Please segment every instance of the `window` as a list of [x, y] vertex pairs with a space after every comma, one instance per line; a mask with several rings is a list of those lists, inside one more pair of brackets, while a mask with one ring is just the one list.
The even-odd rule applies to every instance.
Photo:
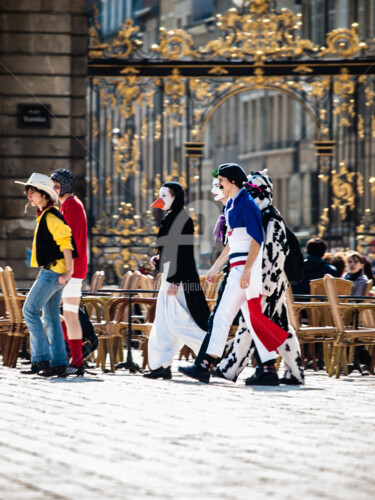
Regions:
[[213, 0], [193, 0], [193, 22], [201, 21], [202, 20], [212, 16], [214, 11]]

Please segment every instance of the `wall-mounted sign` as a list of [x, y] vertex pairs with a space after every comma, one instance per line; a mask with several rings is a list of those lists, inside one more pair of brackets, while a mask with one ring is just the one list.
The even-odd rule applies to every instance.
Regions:
[[18, 104], [18, 128], [51, 128], [50, 117], [50, 105], [46, 104]]

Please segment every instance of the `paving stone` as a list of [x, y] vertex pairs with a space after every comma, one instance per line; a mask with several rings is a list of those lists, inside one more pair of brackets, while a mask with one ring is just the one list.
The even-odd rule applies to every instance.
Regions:
[[374, 412], [372, 403], [375, 384], [375, 376], [363, 377], [355, 373], [348, 377], [330, 378], [323, 372], [307, 372], [305, 387], [252, 388], [244, 386], [244, 379], [251, 374], [252, 368], [246, 368], [236, 385], [216, 378], [211, 385], [204, 385], [184, 377], [177, 372], [177, 365], [187, 363], [175, 361], [172, 381], [144, 379], [140, 374], [133, 375], [125, 371], [104, 374], [97, 368], [83, 378], [53, 379], [21, 375], [19, 369], [0, 368], [0, 406], [1, 410], [0, 457], [0, 500], [67, 499], [164, 499], [168, 500], [239, 499], [347, 499], [366, 500], [372, 497], [375, 484], [372, 450]]

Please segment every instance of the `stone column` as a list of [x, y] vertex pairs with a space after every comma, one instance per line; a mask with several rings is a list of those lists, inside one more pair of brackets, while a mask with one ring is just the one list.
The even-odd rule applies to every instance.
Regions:
[[[66, 168], [72, 170], [76, 177], [75, 193], [83, 200], [85, 196], [86, 116], [86, 87], [88, 31], [87, 0], [19, 0], [15, 2], [0, 0], [0, 207], [0, 266], [9, 265], [13, 268], [18, 283], [29, 284], [37, 272], [26, 265], [26, 249], [31, 247], [32, 237], [35, 224], [35, 208], [29, 208], [28, 214], [23, 213], [26, 200], [21, 185], [14, 184], [15, 179], [25, 181], [34, 172], [50, 175], [56, 168]], [[50, 105], [50, 128], [35, 127], [19, 128], [19, 104]]]

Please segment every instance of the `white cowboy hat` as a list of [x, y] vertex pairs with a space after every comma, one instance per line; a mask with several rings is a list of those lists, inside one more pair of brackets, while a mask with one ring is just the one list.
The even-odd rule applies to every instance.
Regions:
[[58, 204], [58, 196], [56, 192], [53, 187], [53, 182], [50, 177], [46, 175], [38, 173], [33, 173], [30, 177], [27, 182], [16, 181], [14, 182], [26, 186], [31, 186], [36, 188], [47, 193], [51, 198], [54, 204]]

